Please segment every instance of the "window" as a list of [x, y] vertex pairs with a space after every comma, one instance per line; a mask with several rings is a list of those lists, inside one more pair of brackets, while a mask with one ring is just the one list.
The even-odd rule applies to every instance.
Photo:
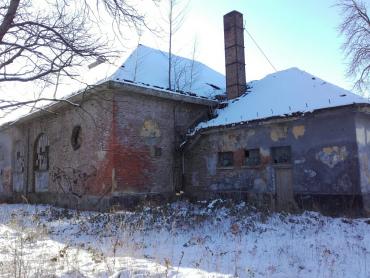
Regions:
[[47, 171], [49, 168], [49, 148], [48, 139], [46, 135], [47, 134], [41, 133], [38, 137], [35, 144], [35, 170], [40, 171]]
[[81, 126], [75, 126], [72, 131], [71, 139], [71, 143], [73, 150], [76, 150], [80, 148], [81, 146], [82, 141], [81, 136]]
[[234, 163], [233, 160], [233, 152], [219, 152], [218, 155], [218, 166], [221, 167], [232, 167]]
[[291, 147], [289, 146], [284, 146], [280, 147], [274, 147], [270, 150], [272, 150], [272, 156], [273, 162], [274, 164], [291, 163]]
[[260, 153], [259, 149], [248, 149], [250, 150], [245, 150], [245, 165], [248, 166], [256, 166], [260, 165], [261, 162]]
[[161, 157], [162, 153], [162, 148], [158, 147], [155, 147], [154, 152], [154, 156], [157, 157]]

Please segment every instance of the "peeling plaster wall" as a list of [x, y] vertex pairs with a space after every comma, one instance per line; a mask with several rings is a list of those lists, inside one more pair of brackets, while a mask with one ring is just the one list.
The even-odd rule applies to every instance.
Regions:
[[[230, 192], [235, 191], [257, 193], [275, 193], [275, 169], [271, 159], [271, 147], [286, 146], [291, 146], [292, 154], [293, 188], [295, 194], [328, 194], [339, 195], [360, 194], [358, 165], [354, 115], [352, 108], [340, 108], [333, 110], [321, 111], [292, 119], [278, 119], [241, 126], [220, 128], [204, 132], [197, 141], [190, 143], [188, 148], [185, 152], [185, 165], [186, 191], [190, 194], [195, 195], [210, 191]], [[243, 165], [245, 149], [254, 149], [259, 147], [261, 156], [261, 165], [254, 167], [247, 167]], [[217, 168], [217, 161], [218, 152], [225, 152], [231, 150], [234, 154], [234, 166], [226, 168]]]
[[370, 109], [364, 109], [356, 115], [356, 135], [358, 147], [358, 154], [360, 170], [361, 186], [361, 190], [363, 198], [363, 204], [365, 209], [368, 214], [370, 214], [370, 113]]

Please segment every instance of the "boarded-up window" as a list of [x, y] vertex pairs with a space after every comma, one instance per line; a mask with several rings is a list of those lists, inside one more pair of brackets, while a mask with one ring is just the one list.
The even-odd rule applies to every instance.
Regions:
[[274, 164], [284, 164], [291, 163], [291, 147], [289, 146], [283, 146], [279, 147], [275, 147], [271, 148], [272, 154], [272, 159]]
[[260, 153], [259, 149], [247, 149], [249, 150], [245, 150], [245, 165], [248, 166], [256, 166], [260, 165], [261, 162]]
[[25, 169], [23, 168], [25, 167], [24, 162], [24, 149], [20, 140], [15, 143], [14, 150], [14, 172], [17, 173], [23, 173]]
[[234, 165], [233, 156], [233, 152], [219, 152], [218, 155], [218, 167], [230, 167]]
[[35, 148], [35, 170], [40, 171], [47, 171], [49, 168], [49, 146], [48, 139], [46, 135], [47, 134], [41, 133], [36, 141]]

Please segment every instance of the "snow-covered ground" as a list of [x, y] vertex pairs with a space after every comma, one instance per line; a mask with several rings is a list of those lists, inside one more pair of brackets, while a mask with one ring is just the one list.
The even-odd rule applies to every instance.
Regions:
[[193, 204], [178, 202], [157, 207], [147, 207], [135, 212], [115, 212], [111, 213], [81, 212], [56, 208], [49, 206], [17, 205], [0, 204], [0, 277], [179, 277], [352, 277], [370, 277], [370, 219], [356, 219], [324, 217], [318, 213], [308, 212], [298, 215], [260, 212], [242, 203], [235, 204], [227, 201], [216, 200], [209, 203], [203, 202]]

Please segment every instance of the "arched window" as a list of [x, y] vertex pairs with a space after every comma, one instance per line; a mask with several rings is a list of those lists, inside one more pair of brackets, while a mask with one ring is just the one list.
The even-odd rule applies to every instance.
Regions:
[[35, 145], [35, 170], [40, 171], [47, 171], [49, 168], [49, 144], [48, 139], [46, 134], [42, 133], [41, 133], [36, 140]]

